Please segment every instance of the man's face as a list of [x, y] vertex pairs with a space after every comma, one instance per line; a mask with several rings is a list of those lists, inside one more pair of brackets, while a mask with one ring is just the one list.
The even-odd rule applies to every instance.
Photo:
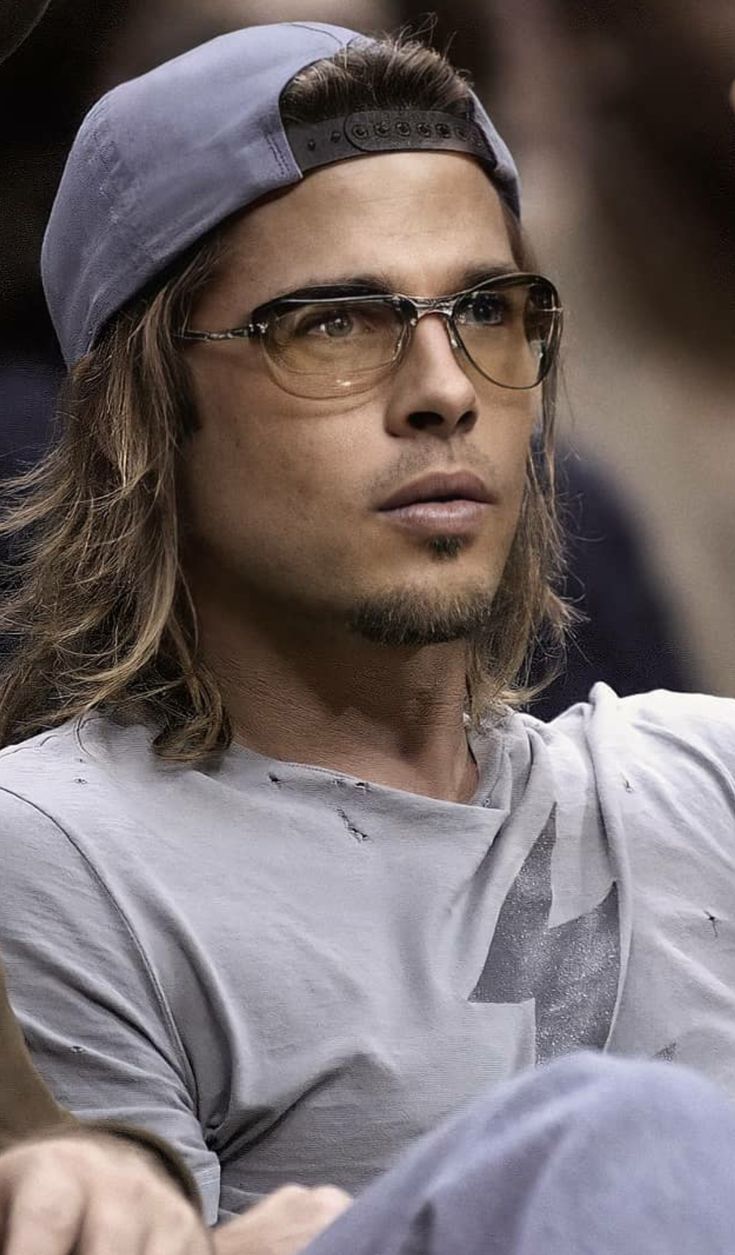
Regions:
[[[411, 346], [394, 373], [369, 392], [327, 400], [304, 399], [285, 392], [269, 375], [257, 341], [208, 342], [188, 348], [202, 428], [184, 449], [182, 499], [186, 533], [185, 563], [199, 592], [235, 622], [244, 615], [337, 624], [366, 639], [387, 644], [422, 644], [466, 638], [486, 623], [516, 527], [523, 491], [529, 438], [540, 409], [540, 390], [512, 391], [493, 384], [453, 353], [442, 318], [428, 315], [415, 328]], [[229, 249], [219, 272], [193, 311], [190, 326], [215, 331], [242, 325], [255, 306], [299, 289], [373, 276], [394, 292], [416, 297], [440, 297], [464, 289], [469, 272], [516, 270], [498, 196], [478, 164], [464, 155], [413, 152], [356, 159], [319, 170], [292, 189], [245, 214], [232, 228]], [[470, 471], [486, 483], [492, 497], [480, 521], [459, 535], [417, 533], [377, 509], [398, 488], [428, 473]]]

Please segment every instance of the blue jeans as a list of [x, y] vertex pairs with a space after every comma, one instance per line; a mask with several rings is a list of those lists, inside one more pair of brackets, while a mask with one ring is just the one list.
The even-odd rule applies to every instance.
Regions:
[[689, 1069], [670, 1063], [625, 1060], [582, 1052], [524, 1074], [477, 1101], [426, 1136], [357, 1199], [354, 1205], [307, 1247], [303, 1255], [735, 1255], [735, 1110], [725, 1093]]

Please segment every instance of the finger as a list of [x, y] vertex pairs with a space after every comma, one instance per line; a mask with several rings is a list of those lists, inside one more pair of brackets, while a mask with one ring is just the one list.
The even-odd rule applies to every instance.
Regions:
[[106, 1191], [104, 1196], [95, 1200], [92, 1196], [83, 1218], [78, 1244], [72, 1255], [144, 1255], [145, 1246], [152, 1221], [147, 1208], [140, 1209], [131, 1204], [131, 1200], [112, 1199]]
[[215, 1250], [213, 1238], [194, 1211], [187, 1203], [172, 1209], [170, 1214], [162, 1215], [151, 1230], [144, 1251], [144, 1255], [212, 1255]]
[[71, 1255], [80, 1235], [84, 1208], [84, 1198], [82, 1190], [67, 1178], [62, 1181], [56, 1176], [40, 1171], [21, 1180], [9, 1204], [3, 1255]]
[[352, 1204], [353, 1198], [344, 1190], [340, 1187], [329, 1185], [325, 1185], [312, 1188], [311, 1196], [319, 1201], [319, 1203], [328, 1209], [333, 1209], [340, 1212], [344, 1210]]
[[325, 1227], [351, 1206], [353, 1199], [344, 1190], [335, 1186], [327, 1185], [314, 1188], [311, 1192], [311, 1203], [317, 1210], [323, 1221]]

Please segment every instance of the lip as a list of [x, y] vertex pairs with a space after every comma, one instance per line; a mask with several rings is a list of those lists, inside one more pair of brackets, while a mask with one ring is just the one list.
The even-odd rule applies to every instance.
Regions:
[[452, 502], [440, 502], [441, 498], [455, 498], [457, 503], [489, 503], [492, 498], [489, 490], [480, 478], [472, 473], [463, 471], [450, 474], [438, 472], [427, 475], [400, 488], [388, 498], [378, 507], [378, 511], [393, 511], [403, 507], [424, 503], [443, 504], [450, 505]]
[[481, 526], [490, 507], [488, 503], [465, 499], [458, 499], [446, 502], [432, 501], [419, 502], [382, 511], [386, 518], [405, 528], [425, 534], [461, 535], [474, 530]]

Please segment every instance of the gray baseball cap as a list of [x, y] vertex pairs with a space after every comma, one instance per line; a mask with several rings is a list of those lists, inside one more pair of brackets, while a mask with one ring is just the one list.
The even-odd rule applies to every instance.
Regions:
[[139, 77], [119, 85], [98, 101], [84, 120], [69, 154], [42, 245], [41, 270], [48, 308], [68, 367], [91, 349], [105, 323], [182, 252], [234, 212], [300, 181], [311, 169], [348, 158], [395, 149], [452, 149], [471, 153], [482, 161], [499, 193], [517, 216], [519, 212], [518, 174], [513, 159], [476, 96], [472, 96], [473, 118], [463, 121], [445, 114], [376, 110], [310, 126], [284, 126], [278, 104], [283, 89], [299, 71], [356, 41], [374, 42], [350, 29], [319, 23], [293, 22], [251, 27], [219, 36]]

